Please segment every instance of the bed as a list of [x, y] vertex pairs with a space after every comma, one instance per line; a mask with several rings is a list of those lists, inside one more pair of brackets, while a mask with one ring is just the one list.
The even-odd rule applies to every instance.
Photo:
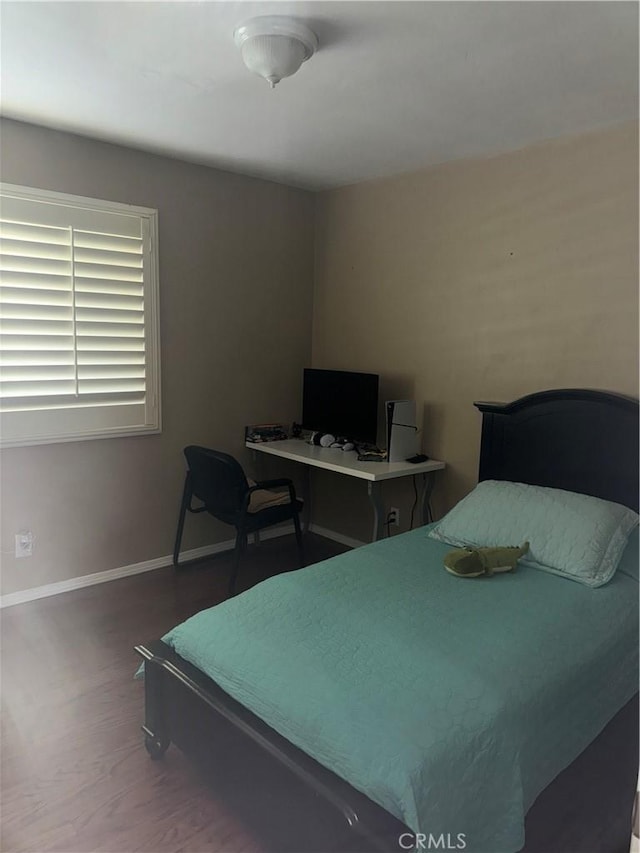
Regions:
[[[160, 640], [136, 649], [145, 662], [145, 744], [153, 759], [161, 756], [172, 742], [188, 753], [204, 753], [230, 731], [281, 767], [343, 819], [359, 849], [399, 850], [432, 845], [483, 853], [515, 853], [524, 843], [524, 815], [541, 791], [586, 748], [637, 690], [637, 541], [631, 536], [618, 570], [607, 584], [595, 589], [533, 569], [486, 581], [459, 580], [442, 571], [442, 558], [450, 547], [423, 528], [352, 551], [295, 573], [278, 576], [185, 622]], [[482, 482], [549, 487], [611, 501], [638, 511], [638, 403], [619, 395], [576, 389], [540, 392], [507, 405], [476, 403], [483, 416], [479, 478]]]

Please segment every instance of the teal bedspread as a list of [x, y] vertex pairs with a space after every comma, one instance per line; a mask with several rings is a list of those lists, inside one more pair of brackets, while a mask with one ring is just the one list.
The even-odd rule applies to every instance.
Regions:
[[523, 847], [525, 813], [541, 790], [579, 754], [637, 689], [638, 645], [638, 582], [632, 578], [634, 550], [625, 557], [630, 573], [619, 570], [609, 584], [595, 590], [531, 568], [519, 568], [517, 573], [476, 580], [457, 579], [442, 569], [442, 557], [451, 548], [428, 538], [424, 528], [355, 550], [300, 571], [271, 578], [239, 596], [194, 616], [162, 639], [280, 733], [420, 833], [464, 833], [467, 853], [513, 853]]

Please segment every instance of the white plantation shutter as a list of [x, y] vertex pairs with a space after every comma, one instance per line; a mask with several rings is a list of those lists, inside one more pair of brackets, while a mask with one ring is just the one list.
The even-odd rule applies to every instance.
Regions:
[[5, 446], [159, 431], [159, 361], [157, 296], [156, 211], [5, 185], [0, 185], [0, 439]]

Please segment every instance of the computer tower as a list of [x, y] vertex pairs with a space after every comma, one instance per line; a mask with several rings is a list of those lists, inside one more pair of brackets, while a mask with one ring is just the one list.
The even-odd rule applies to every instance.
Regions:
[[397, 462], [404, 461], [418, 453], [418, 445], [416, 419], [416, 402], [411, 400], [386, 401], [387, 450], [389, 462]]

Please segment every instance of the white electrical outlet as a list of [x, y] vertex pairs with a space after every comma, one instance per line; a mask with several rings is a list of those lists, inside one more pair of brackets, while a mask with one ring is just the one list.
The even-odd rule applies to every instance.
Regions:
[[15, 534], [15, 558], [31, 557], [33, 553], [33, 536], [32, 532], [28, 530], [25, 530]]
[[388, 520], [389, 518], [389, 523], [395, 526], [400, 526], [400, 510], [397, 508], [391, 507], [389, 511]]

